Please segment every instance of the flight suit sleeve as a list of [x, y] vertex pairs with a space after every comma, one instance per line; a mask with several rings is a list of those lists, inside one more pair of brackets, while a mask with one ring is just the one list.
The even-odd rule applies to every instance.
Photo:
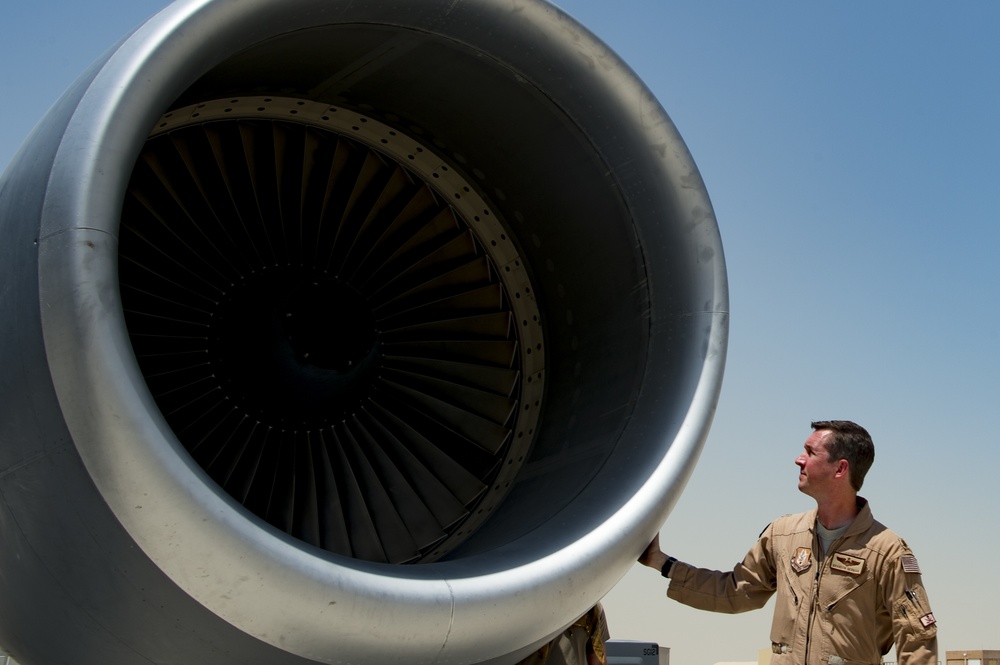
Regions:
[[903, 541], [899, 541], [902, 549], [886, 562], [886, 571], [882, 586], [883, 601], [891, 613], [893, 634], [898, 665], [936, 665], [938, 661], [936, 621], [923, 585], [920, 569], [916, 558]]
[[754, 546], [732, 571], [724, 572], [695, 567], [678, 561], [673, 564], [670, 570], [670, 583], [667, 594], [671, 598], [694, 608], [721, 613], [738, 613], [761, 608], [776, 590], [776, 573], [770, 549], [770, 526]]

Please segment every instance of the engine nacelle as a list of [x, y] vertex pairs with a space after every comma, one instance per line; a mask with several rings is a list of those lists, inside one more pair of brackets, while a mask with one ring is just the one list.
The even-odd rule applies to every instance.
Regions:
[[87, 71], [37, 126], [0, 180], [0, 646], [27, 665], [95, 664], [512, 663], [572, 623], [615, 585], [662, 524], [686, 482], [707, 434], [720, 389], [727, 340], [728, 296], [721, 241], [704, 184], [679, 135], [657, 100], [613, 52], [561, 10], [540, 0], [245, 0], [179, 0], [142, 25]]

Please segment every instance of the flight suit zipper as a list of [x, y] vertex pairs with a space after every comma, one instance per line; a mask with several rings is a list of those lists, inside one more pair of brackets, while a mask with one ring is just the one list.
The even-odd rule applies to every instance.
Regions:
[[[837, 551], [837, 547], [847, 536], [846, 532], [830, 544], [829, 551], [823, 551], [821, 557], [817, 562], [817, 567], [812, 594], [812, 598], [806, 627], [804, 664], [808, 665], [810, 653], [812, 647], [813, 623], [818, 612], [825, 608], [820, 608], [820, 598], [821, 582], [830, 560], [829, 552]], [[813, 544], [816, 552], [820, 552], [821, 543], [814, 526]], [[825, 610], [831, 611], [835, 602]]]
[[824, 556], [823, 566], [817, 566], [816, 576], [815, 574], [811, 601], [806, 625], [804, 663], [808, 665], [811, 648], [812, 647], [811, 640], [813, 628], [813, 623], [815, 619], [817, 607], [819, 603], [820, 584], [825, 566], [825, 561], [826, 557]]

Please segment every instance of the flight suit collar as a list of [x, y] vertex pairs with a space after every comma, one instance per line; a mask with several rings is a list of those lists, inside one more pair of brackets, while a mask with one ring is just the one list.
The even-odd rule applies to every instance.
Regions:
[[[870, 529], [874, 522], [873, 516], [868, 501], [864, 498], [859, 496], [856, 498], [859, 511], [842, 537], [852, 537], [863, 533]], [[815, 536], [818, 517], [818, 509], [813, 509], [808, 520], [810, 533]]]

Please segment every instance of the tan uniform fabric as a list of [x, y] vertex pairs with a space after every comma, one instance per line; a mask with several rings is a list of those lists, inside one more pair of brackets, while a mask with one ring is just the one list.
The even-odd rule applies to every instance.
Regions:
[[565, 630], [560, 635], [526, 658], [518, 662], [517, 665], [607, 665], [604, 644], [610, 637], [605, 615], [602, 607], [599, 602], [586, 614]]
[[829, 555], [824, 556], [815, 535], [816, 511], [783, 517], [770, 524], [742, 562], [730, 572], [709, 571], [675, 561], [670, 571], [669, 597], [693, 607], [710, 611], [734, 613], [761, 608], [775, 591], [777, 596], [771, 632], [772, 665], [877, 665], [895, 642], [898, 665], [937, 665], [936, 625], [915, 558], [905, 542], [873, 518], [866, 500], [859, 498], [860, 512], [844, 534], [832, 544]]

